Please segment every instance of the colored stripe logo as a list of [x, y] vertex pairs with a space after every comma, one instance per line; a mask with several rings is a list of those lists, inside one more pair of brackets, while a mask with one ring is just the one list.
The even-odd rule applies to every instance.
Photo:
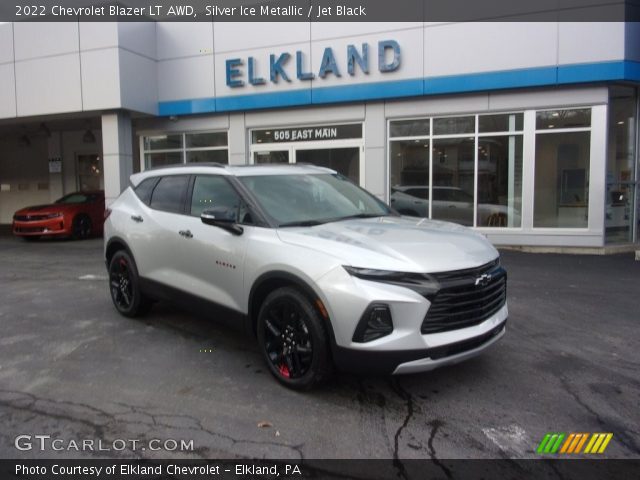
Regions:
[[572, 433], [568, 434], [562, 433], [547, 433], [540, 443], [537, 449], [537, 454], [603, 454], [613, 436], [613, 433]]

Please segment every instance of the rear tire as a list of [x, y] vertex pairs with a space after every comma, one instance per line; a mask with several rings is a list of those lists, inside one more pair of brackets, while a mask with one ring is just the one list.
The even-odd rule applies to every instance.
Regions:
[[140, 316], [148, 312], [152, 306], [152, 302], [142, 292], [140, 286], [140, 280], [135, 262], [131, 256], [124, 250], [119, 250], [113, 256], [109, 264], [109, 286], [112, 300], [119, 313], [127, 317], [135, 317]]
[[290, 388], [298, 390], [307, 390], [327, 379], [331, 374], [333, 368], [330, 353], [329, 343], [324, 321], [307, 297], [293, 287], [282, 287], [270, 293], [263, 302], [258, 315], [257, 326], [258, 342], [269, 369], [279, 382]]

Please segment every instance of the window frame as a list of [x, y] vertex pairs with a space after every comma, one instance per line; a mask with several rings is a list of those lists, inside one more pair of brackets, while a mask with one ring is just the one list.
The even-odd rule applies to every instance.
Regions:
[[[385, 174], [386, 180], [385, 192], [387, 203], [390, 202], [392, 187], [390, 183], [391, 175], [391, 146], [393, 141], [411, 141], [416, 140], [427, 141], [429, 145], [428, 174], [429, 181], [426, 187], [430, 193], [427, 199], [429, 203], [429, 219], [433, 219], [433, 180], [434, 144], [435, 140], [466, 138], [473, 139], [474, 145], [474, 171], [473, 212], [473, 228], [490, 231], [507, 232], [519, 232], [525, 230], [524, 211], [520, 212], [521, 219], [519, 227], [490, 227], [478, 225], [478, 175], [479, 159], [478, 152], [479, 138], [502, 136], [508, 137], [520, 135], [522, 139], [523, 176], [520, 194], [521, 201], [524, 205], [525, 187], [524, 183], [525, 141], [526, 132], [525, 123], [525, 110], [511, 110], [509, 111], [497, 111], [477, 113], [463, 113], [452, 115], [432, 115], [416, 116], [388, 117], [386, 122], [387, 134], [387, 157]], [[519, 115], [523, 117], [521, 129], [511, 131], [479, 132], [479, 117], [486, 115], [511, 115], [509, 114]], [[442, 134], [434, 135], [434, 120], [444, 118], [458, 118], [461, 117], [474, 117], [474, 132], [470, 133]], [[424, 120], [429, 119], [429, 135], [391, 137], [391, 122]]]
[[[594, 117], [594, 105], [589, 105], [585, 106], [578, 106], [532, 109], [532, 113], [534, 122], [533, 127], [533, 148], [532, 157], [533, 161], [532, 170], [533, 175], [531, 179], [531, 224], [530, 226], [531, 232], [541, 233], [570, 232], [587, 232], [591, 229], [590, 225], [592, 221], [592, 190], [591, 192], [592, 178], [594, 137], [593, 133]], [[585, 171], [587, 176], [587, 191], [588, 199], [586, 203], [587, 221], [585, 226], [578, 227], [564, 226], [555, 227], [545, 226], [535, 226], [535, 219], [536, 183], [535, 179], [536, 173], [537, 154], [536, 150], [537, 142], [537, 136], [558, 133], [578, 133], [585, 132], [589, 133], [589, 150], [588, 167]], [[562, 110], [583, 110], [590, 109], [590, 123], [589, 127], [578, 127], [543, 129], [537, 129], [536, 114], [540, 112]]]
[[[187, 162], [187, 152], [210, 151], [227, 151], [227, 166], [229, 163], [229, 131], [228, 130], [204, 130], [192, 131], [170, 132], [145, 132], [139, 134], [140, 164], [140, 170], [145, 171], [155, 167], [147, 165], [146, 158], [146, 154], [181, 153], [181, 161], [178, 165], [190, 164], [197, 165], [197, 162]], [[187, 147], [187, 136], [201, 134], [215, 134], [217, 133], [224, 133], [226, 136], [226, 145], [222, 146], [200, 147]], [[169, 149], [145, 149], [145, 138], [157, 136], [160, 135], [180, 135], [182, 138], [182, 147]], [[168, 165], [162, 165], [163, 168]]]

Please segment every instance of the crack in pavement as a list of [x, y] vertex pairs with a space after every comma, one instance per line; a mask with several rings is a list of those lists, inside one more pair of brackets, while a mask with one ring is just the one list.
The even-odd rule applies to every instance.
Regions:
[[437, 419], [435, 419], [427, 423], [431, 428], [431, 430], [428, 441], [428, 449], [431, 460], [443, 471], [447, 478], [452, 479], [453, 477], [451, 470], [442, 463], [440, 459], [438, 459], [434, 445], [434, 440], [437, 433], [440, 428], [444, 425], [444, 421]]
[[[114, 404], [129, 410], [114, 414], [80, 403], [41, 398], [29, 393], [11, 390], [0, 390], [0, 405], [6, 408], [31, 414], [31, 419], [35, 416], [42, 416], [60, 421], [73, 422], [83, 425], [92, 430], [96, 438], [105, 439], [107, 432], [114, 433], [118, 424], [134, 425], [143, 426], [147, 431], [152, 426], [203, 433], [225, 440], [233, 447], [240, 445], [270, 446], [287, 449], [294, 453], [300, 460], [304, 459], [303, 449], [304, 444], [290, 445], [277, 442], [242, 439], [238, 439], [226, 434], [211, 430], [203, 426], [201, 420], [191, 415], [170, 415], [161, 413], [149, 414], [148, 408], [119, 402]], [[208, 453], [211, 448], [201, 447], [188, 452], [205, 459], [209, 457]], [[117, 418], [131, 414], [148, 416], [152, 423], [137, 420]], [[87, 410], [83, 412], [77, 412], [75, 416], [63, 410], [67, 409], [80, 408]], [[47, 406], [62, 409], [62, 412], [51, 411]], [[190, 426], [180, 422], [181, 419], [190, 421]], [[239, 458], [254, 458], [250, 456], [238, 455], [234, 453]], [[99, 418], [92, 420], [87, 415], [93, 415]], [[143, 440], [147, 440], [146, 434], [140, 434]], [[172, 425], [168, 419], [177, 419]], [[118, 451], [118, 454], [129, 453], [124, 451]]]
[[[413, 396], [409, 391], [402, 386], [397, 378], [392, 378], [389, 383], [390, 387], [405, 403], [407, 412], [404, 421], [397, 430], [394, 436], [394, 454], [393, 459], [394, 465], [398, 470], [398, 476], [408, 480], [406, 469], [399, 457], [399, 440], [403, 432], [408, 425], [417, 409], [415, 403]], [[450, 469], [438, 458], [434, 445], [434, 440], [438, 431], [444, 424], [443, 420], [435, 419], [427, 423], [431, 428], [428, 443], [428, 453], [430, 458], [437, 467], [440, 468], [448, 479], [453, 479], [453, 475]]]
[[[578, 392], [572, 389], [566, 377], [560, 375], [559, 379], [564, 390], [572, 396], [576, 402], [586, 411], [595, 418], [598, 423], [607, 429], [613, 432], [618, 442], [631, 452], [636, 454], [640, 454], [640, 448], [633, 437], [629, 434], [630, 430], [624, 425], [610, 418], [609, 419], [605, 419], [584, 401]], [[631, 433], [637, 433], [632, 431], [631, 431]]]
[[389, 387], [405, 402], [407, 412], [403, 422], [396, 431], [394, 437], [393, 464], [398, 470], [398, 475], [406, 480], [409, 478], [404, 465], [399, 458], [399, 440], [402, 433], [409, 423], [413, 416], [414, 412], [414, 404], [412, 395], [400, 385], [400, 382], [397, 378], [389, 380]]

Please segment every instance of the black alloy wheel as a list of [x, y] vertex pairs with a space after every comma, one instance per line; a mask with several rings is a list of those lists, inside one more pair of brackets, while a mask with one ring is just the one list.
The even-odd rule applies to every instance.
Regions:
[[117, 310], [123, 315], [129, 317], [134, 317], [145, 313], [149, 310], [151, 303], [142, 293], [140, 289], [137, 268], [134, 261], [126, 251], [120, 250], [112, 256], [109, 266], [109, 281], [112, 300]]
[[299, 291], [290, 287], [284, 287], [276, 290], [267, 296], [260, 310], [258, 321], [258, 339], [268, 366], [273, 375], [282, 383], [291, 388], [306, 390], [328, 377], [331, 371], [331, 363], [324, 321], [308, 299]]
[[86, 215], [82, 214], [75, 217], [72, 224], [72, 235], [74, 239], [85, 239], [90, 237], [92, 233], [92, 223], [90, 217]]

